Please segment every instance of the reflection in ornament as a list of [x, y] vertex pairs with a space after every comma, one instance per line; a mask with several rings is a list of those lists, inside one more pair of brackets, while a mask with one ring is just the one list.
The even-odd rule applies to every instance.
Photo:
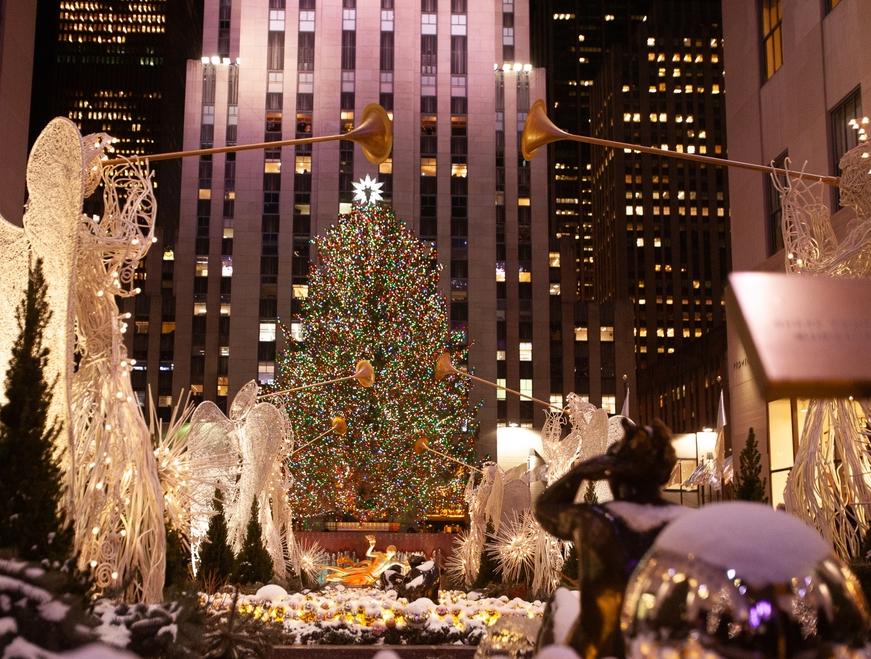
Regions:
[[474, 655], [475, 659], [483, 659], [489, 657], [509, 657], [513, 659], [521, 659], [532, 658], [535, 654], [535, 643], [542, 619], [513, 614], [500, 616], [487, 630]]
[[796, 518], [761, 504], [733, 503], [710, 505], [682, 516], [662, 532], [628, 584], [621, 622], [629, 657], [688, 656], [690, 652], [707, 653], [711, 656], [817, 656], [860, 657], [868, 639], [869, 611], [858, 582], [815, 531]]

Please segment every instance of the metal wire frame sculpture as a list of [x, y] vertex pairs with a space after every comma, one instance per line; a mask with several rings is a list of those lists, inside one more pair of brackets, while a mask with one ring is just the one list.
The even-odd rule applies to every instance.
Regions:
[[[845, 559], [859, 555], [863, 533], [871, 523], [871, 487], [867, 478], [871, 470], [871, 453], [864, 425], [871, 416], [871, 401], [833, 400], [811, 399], [809, 403], [793, 467], [788, 478], [784, 494], [786, 508], [816, 528]], [[841, 278], [863, 278], [871, 275], [871, 144], [861, 142], [843, 156], [839, 163], [841, 174], [839, 181], [841, 206], [855, 210], [855, 215], [848, 223], [842, 237], [836, 234], [831, 221], [831, 213], [823, 198], [825, 188], [822, 182], [808, 179], [802, 172], [791, 172], [786, 162], [787, 174], [780, 177], [773, 174], [772, 179], [781, 197], [786, 272], [801, 275], [822, 275]]]
[[259, 391], [256, 381], [252, 380], [243, 386], [232, 400], [228, 417], [212, 402], [206, 401], [197, 406], [192, 415], [189, 441], [205, 455], [220, 457], [209, 468], [209, 490], [192, 499], [191, 537], [194, 553], [207, 532], [209, 519], [214, 513], [212, 505], [214, 489], [222, 490], [228, 533], [228, 546], [237, 554], [242, 549], [254, 499], [258, 502], [258, 520], [261, 526], [264, 544], [272, 559], [275, 577], [285, 577], [286, 556], [294, 551], [290, 509], [287, 502], [288, 476], [284, 467], [293, 448], [293, 435], [286, 413], [270, 403], [257, 402]]
[[[132, 296], [139, 292], [132, 283], [135, 267], [151, 246], [156, 208], [150, 173], [145, 165], [123, 161], [111, 166], [100, 165], [111, 138], [102, 134], [83, 136], [69, 119], [55, 119], [44, 129], [32, 149], [27, 168], [28, 200], [22, 229], [0, 222], [0, 290], [14, 300], [24, 288], [27, 264], [32, 257], [44, 259], [52, 317], [45, 335], [50, 354], [46, 377], [56, 382], [50, 412], [64, 427], [56, 448], [65, 474], [64, 510], [74, 532], [74, 545], [80, 567], [91, 569], [98, 588], [123, 588], [132, 600], [159, 601], [164, 577], [165, 548], [163, 496], [147, 424], [132, 390], [129, 374], [134, 362], [127, 357], [123, 339], [128, 315], [120, 313], [115, 298]], [[102, 184], [103, 216], [82, 215], [82, 201]], [[5, 357], [11, 343], [7, 315], [0, 323], [0, 358]]]
[[128, 598], [152, 603], [161, 599], [165, 568], [164, 500], [149, 429], [131, 385], [130, 373], [136, 362], [128, 358], [124, 341], [129, 315], [120, 313], [115, 298], [133, 297], [140, 290], [132, 285], [135, 269], [154, 241], [155, 201], [150, 172], [144, 164], [131, 162], [99, 168], [104, 140], [92, 142], [87, 138], [82, 142], [89, 147], [83, 169], [88, 176], [86, 190], [102, 183], [103, 216], [82, 215], [77, 243], [78, 257], [73, 289], [76, 318], [76, 349], [79, 359], [71, 384], [71, 426], [74, 442], [74, 488], [75, 514], [72, 520], [80, 567], [91, 566], [98, 589], [125, 587]]
[[[75, 338], [75, 308], [72, 288], [78, 255], [77, 247], [84, 190], [82, 139], [76, 126], [67, 119], [55, 119], [47, 125], [35, 141], [28, 160], [26, 176], [29, 195], [24, 214], [22, 228], [0, 218], [0, 298], [8, 302], [5, 313], [0, 314], [0, 364], [8, 364], [18, 328], [14, 312], [15, 302], [23, 297], [26, 287], [30, 262], [42, 257], [47, 289], [47, 300], [52, 313], [45, 330], [44, 345], [50, 350], [45, 375], [47, 382], [55, 382], [49, 414], [61, 424], [62, 430], [56, 441], [56, 450], [65, 474], [64, 489], [64, 509], [73, 513], [73, 459], [70, 402], [70, 389], [74, 365], [72, 360]], [[6, 397], [0, 389], [0, 400]]]

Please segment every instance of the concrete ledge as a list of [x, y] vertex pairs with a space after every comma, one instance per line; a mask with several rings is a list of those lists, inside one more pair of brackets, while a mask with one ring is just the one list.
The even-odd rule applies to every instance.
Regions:
[[476, 646], [460, 645], [292, 645], [274, 647], [270, 656], [274, 659], [370, 659], [378, 652], [382, 650], [390, 650], [396, 653], [402, 659], [470, 659], [475, 655]]

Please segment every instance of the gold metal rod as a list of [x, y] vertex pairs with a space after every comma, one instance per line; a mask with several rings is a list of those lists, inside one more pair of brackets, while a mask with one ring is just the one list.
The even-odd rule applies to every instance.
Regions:
[[484, 379], [471, 374], [466, 371], [455, 369], [453, 372], [494, 388], [500, 389], [537, 403], [545, 407], [561, 412], [563, 411], [563, 409], [542, 400], [522, 393], [507, 387]]
[[315, 383], [300, 386], [288, 389], [270, 393], [258, 396], [259, 399], [263, 399], [276, 396], [322, 386], [348, 380], [356, 378], [359, 374], [355, 373], [350, 375]]
[[311, 445], [320, 440], [328, 434], [334, 429], [332, 427], [319, 435], [302, 446], [295, 449], [288, 457], [292, 457], [296, 454], [304, 450]]
[[102, 165], [110, 165], [121, 164], [130, 161], [136, 161], [145, 160], [150, 162], [224, 153], [273, 148], [288, 146], [308, 144], [346, 139], [346, 134], [341, 135], [335, 135], [293, 139], [277, 141], [199, 149], [184, 151], [168, 152], [149, 155], [133, 155], [128, 158], [115, 158], [102, 161]]
[[447, 454], [432, 448], [428, 444], [424, 447], [428, 451], [443, 457], [460, 465], [483, 474], [483, 470], [472, 465], [464, 462]]
[[618, 149], [626, 149], [654, 155], [693, 161], [716, 166], [741, 168], [766, 173], [773, 173], [811, 180], [817, 180], [834, 187], [839, 187], [839, 177], [804, 172], [790, 171], [780, 168], [741, 161], [702, 155], [685, 153], [657, 148], [593, 137], [566, 133], [563, 139]]

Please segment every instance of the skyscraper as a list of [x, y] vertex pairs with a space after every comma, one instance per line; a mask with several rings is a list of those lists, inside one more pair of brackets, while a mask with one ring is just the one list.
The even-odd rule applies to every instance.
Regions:
[[[621, 374], [638, 372], [638, 396], [656, 401], [641, 407], [664, 417], [682, 430], [695, 430], [715, 419], [719, 366], [711, 372], [709, 359], [692, 369], [663, 368], [669, 361], [656, 359], [681, 352], [681, 348], [724, 324], [722, 303], [724, 279], [729, 266], [728, 221], [725, 169], [618, 150], [558, 143], [551, 153], [552, 237], [562, 238], [573, 229], [575, 238], [580, 306], [614, 319], [599, 330], [600, 337], [613, 333], [614, 342], [575, 344], [576, 359], [582, 360], [585, 349], [590, 354], [590, 385], [600, 379], [603, 405], [616, 392], [619, 397]], [[690, 153], [725, 155], [721, 32], [718, 1], [684, 3], [665, 0], [590, 3], [567, 0], [551, 0], [538, 12], [538, 34], [554, 37], [540, 53], [554, 67], [549, 108], [557, 123], [571, 132]], [[699, 407], [679, 402], [699, 397], [705, 402]], [[725, 356], [724, 340], [711, 347]], [[701, 381], [701, 390], [685, 393]], [[590, 326], [581, 336], [597, 333]], [[602, 365], [598, 373], [594, 370], [594, 359]], [[657, 378], [646, 371], [655, 367]]]
[[[218, 0], [206, 3], [202, 58], [188, 63], [184, 147], [195, 148], [334, 134], [352, 129], [366, 103], [378, 101], [394, 116], [393, 157], [375, 168], [347, 141], [184, 160], [179, 239], [163, 253], [163, 270], [173, 280], [176, 301], [173, 319], [163, 316], [160, 344], [174, 344], [174, 360], [162, 359], [150, 348], [146, 368], [159, 372], [158, 397], [164, 410], [175, 392], [190, 387], [196, 399], [212, 399], [223, 405], [247, 380], [273, 381], [277, 355], [285, 348], [279, 321], [298, 337], [300, 302], [306, 297], [311, 238], [335, 221], [338, 212], [351, 208], [351, 182], [369, 173], [385, 183], [386, 197], [413, 231], [436, 246], [443, 269], [442, 289], [449, 301], [451, 326], [464, 332], [470, 344], [469, 366], [478, 374], [540, 398], [550, 397], [548, 321], [549, 275], [545, 162], [525, 163], [517, 145], [531, 100], [544, 94], [544, 74], [529, 64], [529, 14], [526, 2], [508, 0], [395, 2], [388, 0], [302, 0], [298, 3]], [[496, 457], [496, 425], [537, 423], [531, 403], [498, 397], [490, 388], [476, 388], [472, 397], [482, 399], [480, 453]], [[350, 365], [336, 364], [336, 373], [344, 373]]]

